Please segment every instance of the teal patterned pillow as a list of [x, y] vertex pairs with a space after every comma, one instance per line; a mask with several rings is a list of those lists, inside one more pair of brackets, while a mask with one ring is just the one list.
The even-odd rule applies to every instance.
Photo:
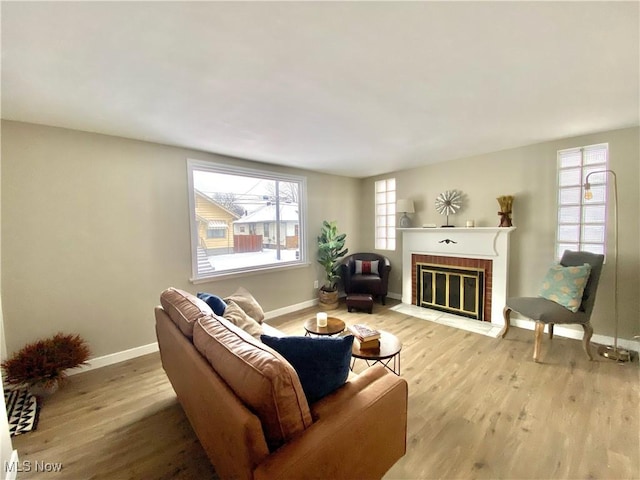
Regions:
[[557, 303], [563, 306], [574, 313], [578, 311], [582, 300], [583, 293], [591, 271], [591, 266], [585, 263], [583, 266], [571, 266], [567, 267], [560, 265], [555, 265], [550, 268], [543, 282], [538, 296], [542, 297]]

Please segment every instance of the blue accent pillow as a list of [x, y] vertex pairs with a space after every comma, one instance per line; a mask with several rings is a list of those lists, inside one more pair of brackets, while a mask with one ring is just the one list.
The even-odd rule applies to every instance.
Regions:
[[283, 356], [293, 367], [298, 375], [309, 404], [313, 403], [337, 389], [345, 383], [349, 374], [352, 348], [354, 338], [352, 334], [342, 337], [310, 337], [302, 336], [274, 337], [266, 335], [261, 335], [262, 342]]
[[223, 316], [227, 305], [222, 298], [215, 295], [203, 292], [197, 293], [197, 297], [206, 302], [216, 315]]

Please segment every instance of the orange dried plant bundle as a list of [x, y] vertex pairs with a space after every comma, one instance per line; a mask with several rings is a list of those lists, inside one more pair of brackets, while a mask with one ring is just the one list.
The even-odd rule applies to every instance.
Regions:
[[90, 350], [87, 343], [78, 335], [58, 333], [52, 337], [27, 344], [20, 350], [8, 359], [2, 362], [1, 366], [5, 374], [5, 381], [9, 384], [27, 384], [31, 385], [56, 379], [61, 380], [65, 378], [65, 370], [78, 367], [87, 364], [90, 354]]

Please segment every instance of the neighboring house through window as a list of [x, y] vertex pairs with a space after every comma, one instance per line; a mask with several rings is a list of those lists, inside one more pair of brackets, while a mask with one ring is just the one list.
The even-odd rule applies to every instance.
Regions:
[[208, 222], [207, 235], [207, 239], [214, 239], [227, 238], [228, 232], [229, 227], [226, 222], [213, 220]]
[[306, 193], [306, 179], [302, 177], [199, 161], [189, 159], [188, 168], [193, 280], [203, 279], [243, 272], [284, 267], [307, 262], [304, 248]]
[[593, 198], [585, 201], [584, 194], [584, 186], [587, 175], [591, 172], [602, 171], [608, 169], [608, 143], [588, 146], [558, 151], [558, 207], [556, 249], [556, 258], [560, 258], [565, 250], [580, 251], [588, 251], [593, 253], [604, 254], [606, 250], [607, 196], [607, 175], [603, 173], [593, 173], [589, 178]]
[[381, 250], [395, 250], [396, 246], [396, 183], [394, 177], [389, 179], [375, 181], [375, 248]]

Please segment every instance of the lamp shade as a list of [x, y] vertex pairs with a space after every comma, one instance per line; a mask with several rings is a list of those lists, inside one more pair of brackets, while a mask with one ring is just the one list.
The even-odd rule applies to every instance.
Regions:
[[414, 205], [413, 201], [408, 199], [398, 199], [396, 203], [396, 210], [397, 212], [408, 213], [413, 213], [415, 212]]

